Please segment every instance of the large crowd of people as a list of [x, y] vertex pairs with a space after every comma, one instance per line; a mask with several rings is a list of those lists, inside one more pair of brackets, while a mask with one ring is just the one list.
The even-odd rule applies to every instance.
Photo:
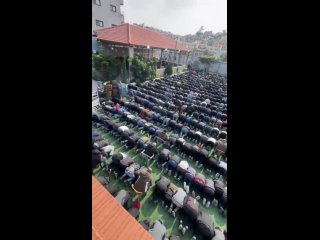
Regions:
[[[167, 77], [154, 81], [128, 85], [128, 94], [125, 99], [119, 97], [109, 100], [101, 99], [101, 112], [92, 114], [93, 128], [98, 129], [92, 132], [92, 157], [93, 169], [98, 167], [106, 169], [107, 174], [111, 174], [122, 181], [130, 185], [132, 192], [122, 190], [118, 191], [109, 178], [102, 177], [98, 179], [106, 188], [128, 211], [134, 218], [139, 219], [140, 202], [149, 190], [153, 188], [152, 203], [162, 205], [174, 219], [178, 214], [187, 215], [193, 222], [202, 239], [226, 239], [226, 230], [221, 230], [214, 226], [213, 220], [206, 211], [201, 211], [198, 205], [202, 203], [205, 208], [217, 207], [221, 215], [226, 216], [227, 212], [227, 79], [223, 76], [198, 72], [189, 72], [183, 74]], [[101, 136], [100, 130], [109, 133], [114, 137], [127, 149], [132, 149], [144, 160], [142, 165], [123, 152], [115, 152], [114, 146]], [[164, 239], [166, 230], [164, 222], [160, 220], [153, 223], [140, 222], [157, 239]], [[161, 177], [152, 183], [152, 170], [154, 166], [162, 170]], [[181, 225], [181, 232], [183, 236], [190, 226]], [[132, 195], [138, 196], [136, 203], [132, 203]], [[167, 239], [179, 239], [179, 236], [171, 236]], [[175, 184], [176, 180], [180, 183]], [[195, 240], [196, 236], [191, 237]]]

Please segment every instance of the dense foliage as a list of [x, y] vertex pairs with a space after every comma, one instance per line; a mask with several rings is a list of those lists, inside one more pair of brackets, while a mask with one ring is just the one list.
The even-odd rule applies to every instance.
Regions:
[[108, 81], [115, 80], [118, 75], [120, 74], [122, 65], [122, 61], [120, 57], [117, 57], [113, 55], [107, 56], [103, 54], [99, 53], [101, 54], [94, 54], [92, 55], [93, 65], [95, 71], [93, 77], [97, 80], [105, 82]]
[[227, 53], [224, 53], [224, 54], [220, 56], [220, 60], [223, 62], [227, 62]]
[[172, 75], [173, 72], [172, 65], [170, 62], [166, 67], [164, 73], [166, 75]]
[[214, 56], [204, 55], [200, 57], [199, 58], [200, 62], [206, 64], [214, 63], [218, 61], [217, 60]]
[[143, 82], [145, 81], [154, 79], [156, 76], [157, 64], [157, 60], [155, 59], [150, 59], [144, 58], [140, 56], [137, 56], [133, 58], [132, 61], [131, 69], [133, 77], [136, 82]]

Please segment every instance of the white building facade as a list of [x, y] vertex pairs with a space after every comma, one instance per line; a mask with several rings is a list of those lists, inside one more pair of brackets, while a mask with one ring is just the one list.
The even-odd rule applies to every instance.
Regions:
[[92, 29], [93, 31], [99, 29], [106, 28], [122, 24], [124, 23], [124, 16], [121, 10], [121, 6], [123, 5], [123, 0], [92, 0]]

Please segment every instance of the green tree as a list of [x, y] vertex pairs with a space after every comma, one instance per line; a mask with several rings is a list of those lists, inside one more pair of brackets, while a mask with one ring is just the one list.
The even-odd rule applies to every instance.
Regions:
[[156, 70], [157, 68], [156, 63], [157, 63], [156, 59], [147, 59], [140, 56], [137, 56], [133, 58], [132, 61], [131, 69], [133, 77], [134, 78], [136, 82], [142, 82], [153, 79], [156, 77]]
[[220, 56], [220, 60], [223, 62], [227, 62], [227, 53], [225, 53]]
[[94, 75], [97, 79], [95, 80], [99, 80], [104, 82], [113, 80], [120, 74], [121, 70], [122, 62], [120, 58], [113, 55], [109, 56], [99, 53], [101, 54], [94, 54], [92, 55], [93, 65], [95, 71]]
[[199, 58], [200, 62], [206, 65], [205, 71], [207, 72], [209, 67], [211, 63], [215, 63], [218, 62], [217, 58], [213, 57], [215, 56], [204, 55], [200, 57]]
[[166, 75], [172, 75], [173, 72], [172, 65], [170, 62], [166, 67], [166, 68], [164, 72]]

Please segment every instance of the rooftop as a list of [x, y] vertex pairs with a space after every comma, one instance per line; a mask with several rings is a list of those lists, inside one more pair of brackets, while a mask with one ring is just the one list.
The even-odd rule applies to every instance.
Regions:
[[113, 27], [96, 30], [98, 40], [114, 43], [122, 45], [133, 46], [145, 47], [150, 46], [150, 48], [165, 49], [171, 50], [190, 51], [187, 47], [183, 45], [178, 43], [173, 39], [163, 34], [144, 28], [126, 23], [126, 24], [121, 25]]
[[153, 240], [152, 236], [124, 209], [116, 200], [98, 181], [95, 177], [92, 177], [92, 240], [120, 239], [141, 240]]

